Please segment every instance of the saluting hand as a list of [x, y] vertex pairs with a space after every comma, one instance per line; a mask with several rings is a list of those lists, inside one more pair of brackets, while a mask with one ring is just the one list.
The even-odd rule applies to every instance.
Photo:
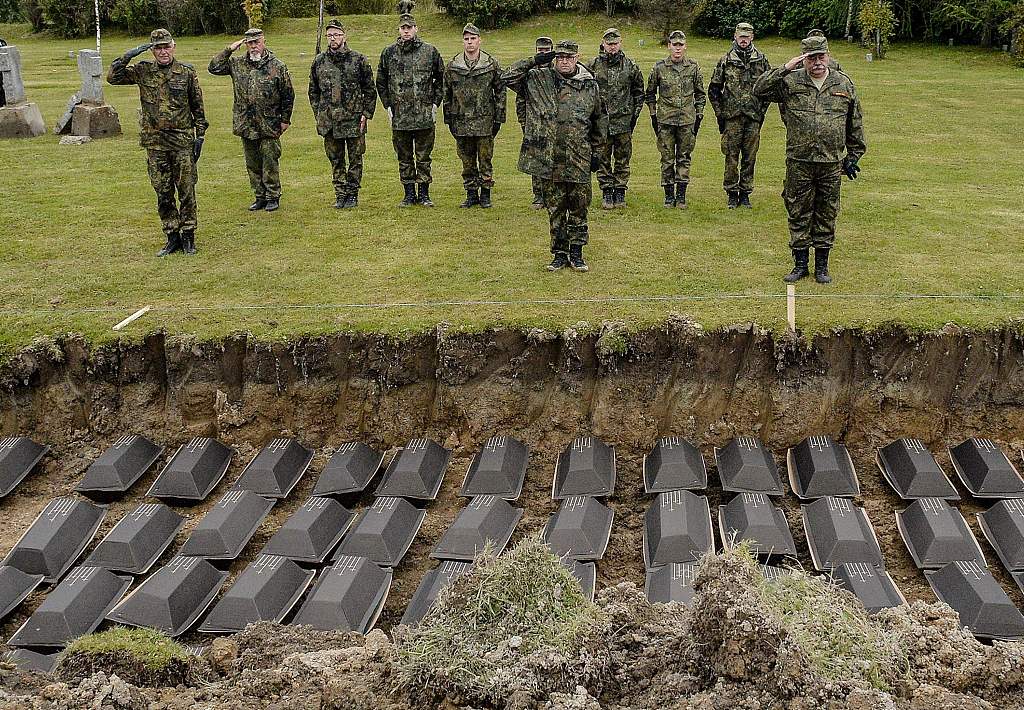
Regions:
[[791, 59], [785, 64], [785, 68], [790, 71], [792, 71], [798, 68], [802, 67], [803, 60], [810, 56], [807, 52], [800, 55]]
[[232, 52], [237, 50], [244, 42], [246, 40], [242, 39], [239, 39], [230, 45], [230, 48]]

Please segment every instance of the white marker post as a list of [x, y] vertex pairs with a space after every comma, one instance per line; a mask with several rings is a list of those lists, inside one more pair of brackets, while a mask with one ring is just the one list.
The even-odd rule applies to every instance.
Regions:
[[94, 7], [96, 30], [96, 50], [99, 55], [100, 52], [100, 21], [99, 0], [94, 0]]
[[140, 318], [153, 308], [149, 305], [146, 305], [125, 319], [113, 326], [113, 331], [119, 331], [136, 320]]
[[792, 332], [796, 332], [796, 307], [795, 302], [796, 296], [794, 283], [787, 285], [787, 318], [789, 330]]

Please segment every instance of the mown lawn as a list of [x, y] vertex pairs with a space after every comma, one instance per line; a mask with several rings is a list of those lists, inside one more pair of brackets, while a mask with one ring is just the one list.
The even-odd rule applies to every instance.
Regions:
[[[293, 127], [284, 137], [282, 210], [275, 214], [246, 212], [251, 198], [238, 139], [230, 134], [231, 81], [209, 75], [204, 67], [229, 37], [181, 38], [177, 57], [198, 66], [211, 126], [201, 164], [199, 257], [155, 259], [162, 240], [136, 127], [138, 96], [134, 87], [107, 87], [107, 98], [121, 114], [125, 136], [78, 147], [59, 146], [54, 136], [0, 143], [0, 347], [9, 348], [42, 334], [77, 331], [97, 340], [113, 336], [111, 325], [146, 303], [155, 310], [125, 332], [134, 336], [157, 328], [209, 337], [244, 329], [266, 338], [356, 328], [400, 332], [446, 322], [463, 329], [502, 323], [555, 327], [620, 318], [634, 327], [661, 320], [670, 312], [686, 313], [708, 327], [753, 320], [774, 328], [784, 327], [783, 275], [790, 268], [784, 209], [779, 195], [784, 168], [782, 127], [774, 107], [764, 127], [753, 211], [726, 211], [721, 186], [722, 157], [710, 108], [694, 154], [689, 211], [662, 209], [656, 148], [646, 111], [636, 134], [630, 209], [608, 213], [591, 211], [590, 274], [547, 273], [547, 215], [529, 210], [529, 179], [515, 170], [520, 138], [509, 96], [510, 123], [498, 137], [494, 210], [458, 210], [463, 194], [453, 139], [441, 128], [434, 154], [434, 210], [397, 208], [401, 193], [385, 112], [372, 121], [360, 209], [335, 212], [329, 170], [305, 94], [315, 37], [315, 19], [279, 20], [268, 27], [269, 45], [292, 69], [297, 95]], [[825, 288], [803, 281], [798, 316], [804, 329], [896, 321], [927, 329], [953, 320], [974, 327], [1007, 321], [1024, 311], [1024, 187], [1020, 167], [1024, 74], [995, 51], [910, 45], [896, 46], [886, 61], [869, 63], [855, 45], [834, 42], [835, 53], [857, 84], [864, 108], [869, 149], [859, 181], [846, 185], [833, 269], [837, 283]], [[602, 28], [613, 23], [626, 31], [626, 49], [647, 71], [664, 52], [650, 32], [627, 19], [550, 15], [485, 37], [484, 46], [507, 64], [529, 54], [537, 34], [579, 38], [587, 56], [593, 56]], [[38, 103], [48, 124], [53, 125], [79, 81], [70, 50], [91, 47], [91, 41], [58, 41], [28, 36], [27, 25], [0, 26], [0, 35], [21, 48], [30, 99]], [[346, 16], [351, 45], [376, 63], [380, 51], [394, 36], [394, 16]], [[420, 17], [421, 35], [448, 58], [461, 48], [460, 26], [438, 15]], [[693, 38], [689, 50], [709, 76], [727, 41]], [[768, 38], [758, 43], [776, 65], [799, 52], [796, 41]], [[107, 61], [142, 39], [107, 35], [103, 54]], [[910, 300], [904, 294], [969, 294], [975, 298]], [[371, 308], [346, 304], [404, 304]]]

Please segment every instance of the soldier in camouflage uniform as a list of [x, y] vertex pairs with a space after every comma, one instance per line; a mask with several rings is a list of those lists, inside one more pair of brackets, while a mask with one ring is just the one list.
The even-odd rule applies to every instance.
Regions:
[[[528, 118], [528, 112], [524, 95], [517, 94], [515, 100], [517, 119], [520, 124], [524, 141], [528, 132], [526, 123]], [[542, 187], [543, 181], [538, 177], [531, 174], [532, 196], [533, 194], [531, 208], [536, 210], [544, 209], [544, 201], [542, 193]], [[550, 53], [553, 49], [554, 44], [551, 37], [542, 36], [535, 39], [535, 54]]]
[[661, 157], [661, 180], [665, 193], [664, 206], [686, 209], [686, 192], [690, 177], [691, 155], [702, 120], [706, 99], [703, 78], [699, 65], [686, 56], [686, 36], [681, 30], [675, 30], [669, 34], [670, 56], [657, 62], [651, 72], [647, 83], [646, 98]]
[[[843, 71], [840, 65], [830, 53], [829, 55], [828, 64], [829, 70]], [[823, 31], [819, 29], [812, 29], [808, 31], [806, 38], [815, 37], [820, 37], [825, 38], [825, 35]]]
[[458, 154], [463, 164], [462, 178], [468, 197], [459, 207], [468, 208], [478, 205], [483, 208], [492, 207], [491, 192], [494, 184], [492, 163], [495, 138], [506, 118], [506, 91], [501, 79], [501, 68], [498, 61], [480, 49], [480, 30], [471, 23], [465, 25], [463, 32], [464, 51], [453, 58], [445, 69], [444, 86], [443, 117], [455, 140]]
[[[157, 255], [162, 257], [180, 250], [190, 255], [195, 253], [195, 231], [197, 227], [197, 206], [195, 194], [196, 174], [195, 165], [209, 124], [206, 120], [202, 93], [194, 66], [177, 61], [174, 56], [175, 43], [169, 31], [159, 28], [150, 34], [150, 43], [130, 50], [112, 62], [106, 80], [113, 85], [138, 85], [142, 108], [140, 116], [140, 145], [147, 150], [148, 173], [157, 197], [158, 212], [166, 239], [166, 245]], [[151, 48], [156, 62], [142, 61], [131, 67], [129, 61]]]
[[860, 103], [852, 81], [844, 73], [828, 69], [828, 45], [824, 37], [810, 37], [801, 42], [802, 54], [761, 76], [754, 85], [754, 94], [765, 100], [779, 102], [785, 110], [787, 135], [786, 174], [783, 195], [789, 218], [790, 242], [795, 265], [784, 281], [794, 282], [809, 275], [809, 247], [815, 248], [815, 280], [820, 283], [831, 283], [828, 267], [829, 253], [835, 238], [835, 225], [840, 205], [841, 176], [845, 173], [850, 180], [855, 179], [860, 169], [857, 163], [866, 151]]
[[502, 75], [506, 85], [524, 99], [526, 133], [518, 164], [519, 171], [541, 178], [543, 196], [549, 216], [552, 260], [547, 269], [554, 271], [568, 266], [577, 271], [588, 271], [582, 249], [589, 241], [587, 211], [591, 196], [591, 173], [597, 170], [607, 137], [607, 116], [596, 79], [586, 68], [578, 64], [578, 43], [564, 39], [556, 45], [554, 52], [542, 53], [516, 63]]
[[[357, 207], [363, 169], [363, 158], [366, 147], [365, 136], [369, 120], [373, 117], [377, 98], [371, 66], [365, 55], [349, 49], [346, 42], [347, 36], [343, 25], [337, 19], [331, 19], [326, 26], [328, 50], [316, 56], [311, 66], [308, 96], [317, 124], [317, 131], [324, 139], [325, 151], [333, 169], [333, 182], [336, 198], [334, 208], [352, 208]], [[348, 165], [346, 170], [346, 152], [348, 156]]]
[[436, 107], [442, 104], [444, 64], [438, 49], [418, 38], [415, 20], [411, 15], [402, 14], [399, 24], [399, 39], [384, 49], [381, 54], [376, 80], [377, 92], [391, 119], [393, 144], [398, 158], [400, 178], [406, 193], [399, 206], [406, 207], [416, 204], [433, 207], [428, 191], [431, 180], [431, 155], [434, 144]]
[[[249, 211], [264, 210], [271, 212], [279, 208], [281, 193], [279, 162], [281, 151], [280, 137], [290, 125], [294, 101], [294, 92], [288, 69], [265, 45], [263, 30], [253, 28], [246, 31], [244, 37], [223, 50], [211, 60], [208, 69], [211, 74], [232, 77], [234, 92], [233, 117], [233, 133], [242, 139], [246, 165], [255, 200], [249, 207]], [[239, 58], [231, 56], [244, 42], [247, 54]]]
[[597, 173], [598, 183], [602, 191], [602, 209], [625, 208], [625, 196], [628, 185], [632, 152], [632, 135], [644, 104], [645, 89], [642, 71], [621, 49], [622, 40], [620, 31], [614, 27], [604, 31], [600, 54], [586, 65], [598, 82], [603, 100], [608, 110], [609, 124], [609, 136]]
[[749, 23], [740, 23], [736, 26], [733, 47], [719, 60], [708, 86], [708, 95], [716, 115], [721, 138], [722, 151], [725, 157], [724, 187], [728, 197], [728, 208], [751, 207], [749, 196], [753, 190], [756, 157], [759, 146], [760, 132], [768, 105], [752, 95], [752, 87], [757, 78], [771, 68], [767, 57], [753, 46], [754, 30]]

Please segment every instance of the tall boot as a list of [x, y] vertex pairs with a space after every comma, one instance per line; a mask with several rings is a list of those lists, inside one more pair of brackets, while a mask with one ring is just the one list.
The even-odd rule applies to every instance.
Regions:
[[195, 241], [195, 236], [194, 231], [181, 231], [181, 237], [183, 250], [185, 254], [190, 256], [196, 254]]
[[334, 204], [333, 203], [333, 208], [338, 209], [343, 209], [345, 206], [346, 196], [340, 193], [336, 195], [336, 200]]
[[739, 206], [748, 209], [753, 209], [749, 198], [751, 192], [744, 191], [739, 192]]
[[584, 260], [582, 253], [583, 245], [576, 243], [578, 244], [571, 244], [569, 250], [569, 265], [574, 271], [581, 272], [586, 272], [590, 269]]
[[815, 248], [815, 281], [822, 284], [832, 283], [832, 279], [828, 272], [829, 248]]
[[476, 188], [467, 188], [466, 193], [467, 197], [463, 202], [459, 204], [459, 208], [470, 208], [480, 204], [480, 200]]
[[491, 197], [491, 188], [487, 187], [481, 187], [480, 191], [479, 204], [481, 208], [487, 209], [492, 207], [493, 205]]
[[409, 183], [403, 185], [405, 194], [403, 200], [399, 203], [399, 207], [409, 207], [418, 203], [415, 184]]
[[421, 183], [419, 186], [419, 191], [418, 202], [421, 206], [428, 207], [433, 207], [434, 205], [429, 195], [429, 183]]
[[358, 203], [358, 190], [353, 190], [346, 195], [343, 207], [347, 209], [348, 208], [353, 208], [357, 207]]
[[157, 254], [158, 257], [163, 257], [181, 250], [182, 246], [180, 233], [176, 230], [171, 232], [167, 236], [167, 241], [165, 245]]
[[626, 206], [625, 196], [626, 192], [626, 188], [616, 188], [614, 196], [614, 204], [615, 208], [625, 208]]
[[676, 201], [674, 185], [669, 184], [664, 186], [665, 197], [664, 200], [664, 207], [673, 208], [676, 206]]
[[680, 209], [687, 209], [686, 197], [687, 183], [678, 183], [676, 186], [676, 207]]
[[543, 197], [536, 189], [533, 193], [533, 199], [531, 204], [531, 208], [535, 210], [539, 210], [544, 209], [544, 204]]
[[729, 189], [728, 193], [728, 204], [727, 202], [728, 209], [734, 209], [738, 207], [740, 203], [740, 194], [738, 191], [730, 190]]
[[808, 265], [809, 257], [809, 248], [792, 249], [794, 261], [794, 267], [792, 271], [783, 278], [786, 283], [793, 283], [809, 275]]
[[609, 188], [602, 188], [602, 192], [601, 209], [608, 210], [614, 209], [614, 190]]

